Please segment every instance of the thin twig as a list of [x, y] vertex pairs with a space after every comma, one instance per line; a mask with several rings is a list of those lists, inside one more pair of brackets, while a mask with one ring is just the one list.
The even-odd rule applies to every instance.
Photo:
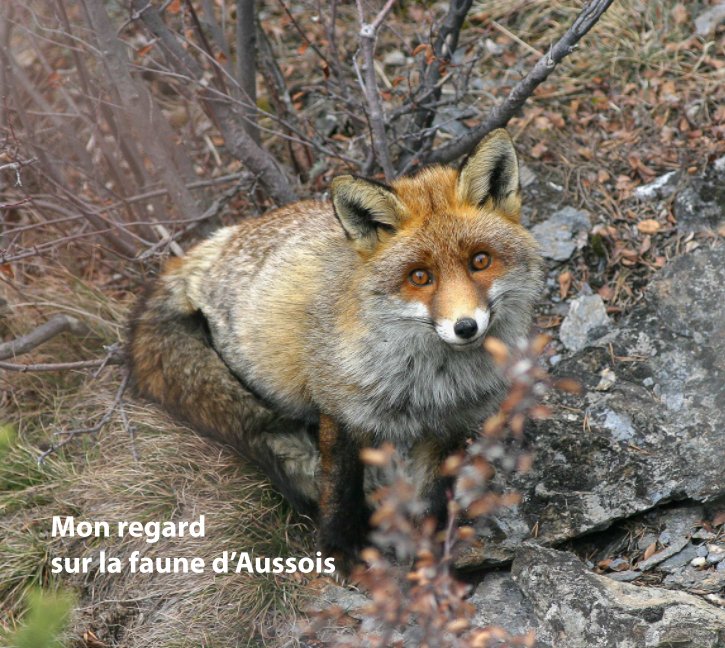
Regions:
[[394, 170], [391, 162], [386, 139], [385, 118], [377, 83], [374, 62], [375, 43], [378, 29], [391, 9], [395, 0], [388, 0], [371, 24], [366, 22], [361, 0], [357, 0], [358, 14], [359, 12], [361, 49], [363, 54], [365, 71], [365, 78], [362, 86], [368, 105], [368, 114], [370, 122], [372, 143], [379, 162], [388, 181], [394, 177]]
[[440, 99], [443, 84], [441, 79], [457, 48], [461, 29], [472, 4], [472, 0], [453, 0], [449, 5], [448, 11], [441, 25], [434, 43], [432, 60], [425, 64], [420, 84], [412, 99], [417, 108], [406, 139], [410, 140], [408, 145], [412, 152], [401, 156], [398, 166], [399, 173], [406, 170], [414, 158], [428, 151], [432, 145], [436, 130], [428, 131], [433, 124], [436, 113], [435, 103]]
[[121, 359], [109, 361], [102, 359], [97, 359], [95, 360], [81, 361], [61, 363], [18, 364], [0, 361], [0, 369], [8, 371], [16, 371], [22, 373], [31, 372], [63, 371], [77, 369], [84, 369], [97, 367], [103, 364], [121, 364]]
[[269, 193], [278, 203], [283, 204], [295, 201], [297, 196], [289, 180], [277, 161], [268, 152], [257, 145], [244, 129], [244, 121], [235, 113], [230, 96], [215, 98], [210, 86], [204, 83], [204, 73], [198, 62], [180, 45], [175, 34], [167, 27], [155, 7], [144, 5], [143, 0], [132, 0], [132, 7], [140, 12], [141, 18], [149, 31], [158, 38], [167, 55], [167, 59], [177, 72], [188, 74], [197, 86], [207, 114], [212, 118], [219, 128], [229, 151], [245, 164], [263, 182]]
[[16, 177], [15, 187], [22, 187], [22, 182], [20, 174], [20, 169], [24, 166], [31, 164], [37, 160], [37, 158], [33, 158], [27, 161], [18, 161], [1, 165], [0, 166], [0, 171], [7, 169], [14, 169]]
[[536, 64], [532, 69], [512, 90], [506, 99], [499, 105], [493, 108], [486, 119], [463, 136], [448, 144], [437, 149], [427, 156], [425, 163], [447, 163], [471, 151], [480, 140], [489, 132], [505, 125], [533, 92], [549, 75], [558, 63], [574, 50], [578, 42], [595, 24], [614, 0], [589, 0], [572, 25], [566, 32]]
[[237, 13], [236, 22], [236, 41], [237, 45], [236, 58], [236, 65], [237, 79], [248, 107], [245, 111], [245, 128], [254, 141], [259, 144], [260, 140], [260, 134], [256, 126], [257, 118], [256, 70], [257, 64], [257, 58], [255, 8], [255, 0], [236, 0]]
[[59, 435], [65, 435], [66, 438], [57, 443], [53, 443], [50, 447], [39, 455], [37, 461], [41, 463], [51, 454], [66, 445], [75, 438], [81, 435], [98, 433], [111, 419], [116, 410], [120, 406], [122, 398], [128, 386], [130, 376], [130, 372], [127, 368], [123, 370], [123, 378], [115, 395], [112, 404], [95, 425], [87, 428], [80, 428], [67, 431], [61, 429], [54, 434]]
[[67, 315], [58, 314], [32, 331], [11, 341], [0, 344], [0, 360], [18, 356], [26, 353], [61, 333], [68, 331], [78, 335], [85, 335], [89, 329], [82, 321]]

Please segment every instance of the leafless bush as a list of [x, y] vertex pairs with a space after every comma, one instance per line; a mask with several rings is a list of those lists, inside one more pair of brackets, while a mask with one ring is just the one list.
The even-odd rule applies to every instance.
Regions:
[[[399, 642], [403, 632], [419, 646], [451, 647], [534, 646], [535, 637], [531, 634], [516, 637], [497, 627], [471, 627], [472, 605], [465, 600], [471, 588], [456, 578], [454, 571], [455, 559], [480, 540], [475, 527], [486, 523], [487, 517], [498, 508], [518, 503], [518, 494], [496, 492], [494, 475], [499, 471], [527, 470], [532, 460], [523, 443], [524, 424], [527, 419], [548, 417], [548, 411], [539, 401], [550, 387], [576, 391], [577, 385], [565, 380], [554, 382], [537, 360], [549, 340], [546, 336], [539, 336], [510, 356], [505, 345], [496, 339], [487, 339], [486, 348], [496, 359], [511, 388], [498, 413], [489, 418], [464, 452], [449, 457], [443, 464], [443, 472], [455, 478], [454, 494], [448, 505], [449, 520], [446, 529], [437, 532], [434, 518], [419, 519], [426, 506], [416, 495], [416, 489], [401, 467], [401, 463], [392, 447], [365, 450], [362, 458], [369, 464], [386, 467], [390, 482], [375, 493], [377, 508], [371, 520], [375, 530], [371, 538], [374, 546], [365, 550], [362, 556], [366, 563], [353, 577], [370, 596], [371, 604], [357, 611], [364, 618], [356, 633], [337, 640], [337, 645], [389, 647]], [[315, 635], [328, 625], [338, 623], [346, 612], [334, 607], [319, 612], [305, 631]]]
[[[500, 105], [463, 137], [452, 137], [445, 120], [460, 123], [468, 114], [483, 115], [480, 97], [469, 86], [471, 71], [489, 57], [479, 31], [466, 24], [471, 0], [453, 0], [445, 11], [414, 9], [434, 19], [429, 34], [403, 42], [387, 22], [390, 12], [400, 10], [394, 2], [347, 5], [337, 3], [255, 3], [251, 0], [125, 0], [115, 3], [98, 0], [7, 0], [0, 8], [0, 166], [3, 224], [0, 242], [0, 265], [57, 255], [79, 248], [115, 273], [136, 273], [135, 266], [109, 265], [108, 259], [142, 262], [167, 253], [182, 254], [177, 243], [206, 221], [217, 218], [229, 201], [252, 212], [325, 189], [330, 178], [341, 171], [394, 176], [432, 161], [448, 163], [472, 148], [485, 132], [503, 124], [604, 12], [612, 0], [590, 0], [571, 27]], [[378, 44], [393, 45], [399, 57], [392, 77], [377, 58]]]

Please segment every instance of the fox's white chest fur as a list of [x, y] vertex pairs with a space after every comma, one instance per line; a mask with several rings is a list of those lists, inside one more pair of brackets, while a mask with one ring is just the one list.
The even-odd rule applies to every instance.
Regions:
[[350, 386], [342, 399], [339, 392], [328, 394], [324, 386], [314, 385], [321, 393], [315, 394], [342, 423], [366, 436], [373, 443], [391, 441], [400, 448], [414, 443], [424, 436], [432, 435], [442, 437], [471, 433], [480, 422], [497, 407], [504, 385], [489, 355], [485, 352], [481, 343], [474, 348], [458, 351], [443, 343], [432, 328], [419, 323], [404, 322], [392, 324], [383, 322], [357, 344], [351, 354], [346, 348], [328, 356], [340, 384]]

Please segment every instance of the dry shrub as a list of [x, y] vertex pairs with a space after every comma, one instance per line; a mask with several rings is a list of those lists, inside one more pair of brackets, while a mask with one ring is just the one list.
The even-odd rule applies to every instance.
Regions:
[[[512, 636], [500, 627], [475, 628], [469, 623], [475, 609], [466, 600], [471, 588], [455, 574], [456, 558], [462, 556], [478, 542], [476, 530], [486, 524], [487, 516], [501, 507], [518, 503], [517, 493], [496, 492], [494, 478], [497, 472], [527, 469], [532, 460], [522, 444], [525, 419], [546, 417], [549, 412], [539, 403], [552, 380], [537, 361], [548, 341], [547, 336], [539, 336], [513, 354], [498, 340], [487, 338], [485, 346], [498, 362], [511, 387], [498, 413], [489, 418], [464, 452], [452, 456], [443, 463], [443, 472], [455, 478], [454, 494], [448, 503], [449, 519], [447, 527], [440, 532], [432, 518], [419, 519], [425, 508], [392, 446], [364, 452], [366, 463], [387, 469], [389, 483], [374, 494], [378, 504], [371, 520], [376, 529], [371, 537], [375, 546], [364, 550], [362, 556], [367, 564], [357, 570], [353, 578], [369, 596], [368, 602], [353, 613], [362, 623], [351, 629], [343, 630], [351, 611], [334, 606], [318, 611], [304, 631], [306, 635], [317, 636], [327, 645], [375, 647], [410, 644], [423, 647], [488, 648], [495, 646], [533, 646], [536, 638], [530, 633], [525, 636]], [[556, 386], [563, 389], [576, 389], [575, 385], [560, 381]]]

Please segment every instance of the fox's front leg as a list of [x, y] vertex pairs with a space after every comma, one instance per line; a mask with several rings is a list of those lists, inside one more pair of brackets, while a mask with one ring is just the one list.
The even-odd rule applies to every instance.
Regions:
[[438, 529], [444, 528], [448, 521], [448, 504], [454, 490], [454, 477], [441, 475], [442, 462], [450, 455], [460, 449], [461, 443], [446, 438], [428, 437], [416, 444], [412, 450], [413, 477], [417, 486], [419, 495], [426, 501], [426, 515], [435, 517]]
[[369, 528], [369, 518], [370, 514], [365, 501], [363, 484], [364, 468], [359, 455], [361, 449], [358, 442], [341, 426], [327, 416], [320, 415], [319, 443], [321, 459], [322, 484], [320, 503], [320, 537], [322, 548], [328, 555], [341, 558], [344, 564], [343, 568], [351, 566], [357, 558], [358, 551], [365, 542]]

